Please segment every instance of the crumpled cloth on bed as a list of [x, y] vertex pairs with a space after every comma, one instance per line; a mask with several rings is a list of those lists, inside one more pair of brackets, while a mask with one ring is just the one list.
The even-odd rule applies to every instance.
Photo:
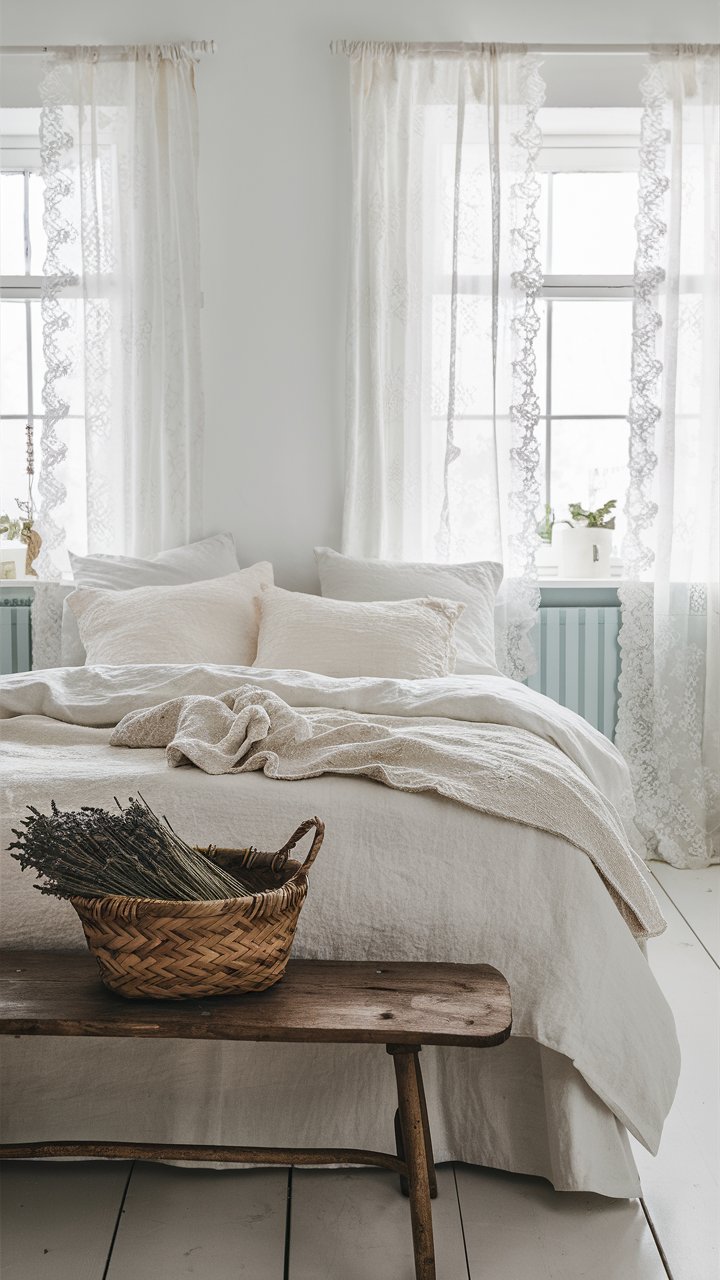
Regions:
[[433, 791], [468, 807], [560, 836], [589, 856], [628, 926], [638, 939], [658, 935], [666, 926], [639, 859], [629, 844], [616, 811], [577, 766], [555, 746], [525, 729], [491, 723], [471, 723], [442, 718], [414, 718], [373, 715], [327, 708], [308, 708], [298, 711], [271, 692], [246, 684], [217, 696], [187, 695], [125, 715], [111, 735], [110, 745], [135, 748], [164, 747], [170, 766], [195, 765], [210, 775], [261, 770], [271, 778], [286, 781], [311, 778], [330, 773], [364, 775], [393, 788], [410, 792]]

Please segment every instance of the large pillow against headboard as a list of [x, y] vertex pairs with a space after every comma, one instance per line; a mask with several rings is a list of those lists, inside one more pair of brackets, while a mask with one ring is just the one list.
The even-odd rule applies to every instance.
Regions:
[[[69, 552], [75, 587], [85, 587], [108, 591], [124, 591], [146, 586], [169, 586], [217, 578], [237, 572], [239, 568], [233, 536], [229, 533], [223, 533], [189, 544], [162, 552], [148, 559], [134, 557], [103, 555], [78, 556]], [[84, 665], [86, 657], [74, 612], [64, 602], [62, 618], [61, 664], [69, 666]]]
[[494, 612], [496, 596], [503, 574], [502, 565], [490, 561], [450, 564], [390, 561], [357, 558], [341, 554], [328, 548], [316, 547], [315, 554], [323, 597], [349, 601], [395, 601], [424, 596], [439, 597], [460, 602], [466, 606], [456, 628], [457, 659], [455, 669], [460, 674], [497, 674], [494, 628]]
[[367, 602], [342, 601], [269, 587], [263, 589], [258, 597], [261, 614], [255, 666], [270, 669], [297, 669], [335, 677], [385, 677], [408, 679], [449, 675], [454, 669], [456, 652], [454, 640], [455, 624], [465, 608], [462, 603], [433, 598]]
[[87, 654], [86, 663], [114, 665], [156, 663], [215, 663], [231, 666], [250, 666], [256, 658], [259, 620], [258, 597], [264, 588], [272, 588], [273, 570], [269, 562], [260, 562], [250, 567], [218, 578], [164, 586], [148, 585], [121, 591], [108, 591], [90, 587], [78, 587], [68, 598], [67, 603], [77, 619], [80, 635]]

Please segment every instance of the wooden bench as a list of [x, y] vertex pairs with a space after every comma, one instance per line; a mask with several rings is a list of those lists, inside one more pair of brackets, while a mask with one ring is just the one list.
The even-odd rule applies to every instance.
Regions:
[[69, 1141], [1, 1144], [0, 1155], [7, 1158], [77, 1157], [229, 1162], [289, 1165], [380, 1165], [398, 1173], [409, 1195], [417, 1280], [435, 1280], [431, 1201], [437, 1190], [419, 1055], [422, 1044], [485, 1048], [505, 1042], [511, 1030], [511, 997], [504, 976], [488, 965], [290, 961], [282, 983], [260, 994], [183, 1002], [128, 1001], [103, 989], [91, 955], [42, 952], [1, 952], [0, 957], [0, 1033], [10, 1035], [133, 1037], [233, 1041], [384, 1044], [393, 1061], [397, 1083], [396, 1155], [358, 1149], [243, 1148], [234, 1146]]

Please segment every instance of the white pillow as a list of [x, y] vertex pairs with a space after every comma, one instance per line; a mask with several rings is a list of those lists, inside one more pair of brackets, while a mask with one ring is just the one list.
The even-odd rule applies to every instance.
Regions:
[[462, 602], [466, 607], [456, 631], [457, 658], [456, 671], [460, 674], [497, 674], [495, 651], [494, 616], [495, 598], [502, 579], [502, 565], [492, 562], [442, 564], [361, 559], [343, 555], [328, 548], [314, 548], [323, 596], [343, 600], [398, 600], [423, 596], [441, 597]]
[[[215, 578], [239, 571], [233, 536], [225, 533], [212, 536], [190, 544], [162, 552], [149, 559], [121, 556], [101, 555], [79, 556], [69, 552], [75, 586], [93, 587], [105, 590], [126, 590], [148, 585], [162, 586]], [[85, 663], [85, 655], [74, 612], [65, 604], [62, 617], [61, 654], [62, 666], [77, 666]]]
[[261, 615], [255, 666], [272, 669], [298, 669], [335, 677], [372, 676], [402, 678], [415, 678], [447, 675], [453, 670], [455, 658], [454, 628], [465, 605], [449, 601], [429, 598], [389, 602], [346, 602], [272, 588], [262, 591], [260, 598]]
[[251, 666], [256, 655], [258, 627], [258, 597], [264, 587], [273, 585], [272, 565], [262, 562], [248, 568], [220, 578], [171, 586], [146, 586], [123, 591], [109, 591], [80, 587], [66, 601], [77, 619], [81, 640], [87, 652], [86, 663], [115, 665], [152, 663], [171, 664], [213, 663], [228, 665]]

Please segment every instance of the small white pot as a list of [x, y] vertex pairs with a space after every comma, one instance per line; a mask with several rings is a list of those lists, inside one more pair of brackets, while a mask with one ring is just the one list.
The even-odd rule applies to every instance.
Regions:
[[604, 528], [589, 528], [585, 526], [571, 526], [564, 524], [556, 524], [553, 529], [553, 546], [557, 549], [559, 577], [569, 579], [590, 579], [594, 578], [607, 579], [610, 575], [610, 559], [613, 537], [613, 530]]

